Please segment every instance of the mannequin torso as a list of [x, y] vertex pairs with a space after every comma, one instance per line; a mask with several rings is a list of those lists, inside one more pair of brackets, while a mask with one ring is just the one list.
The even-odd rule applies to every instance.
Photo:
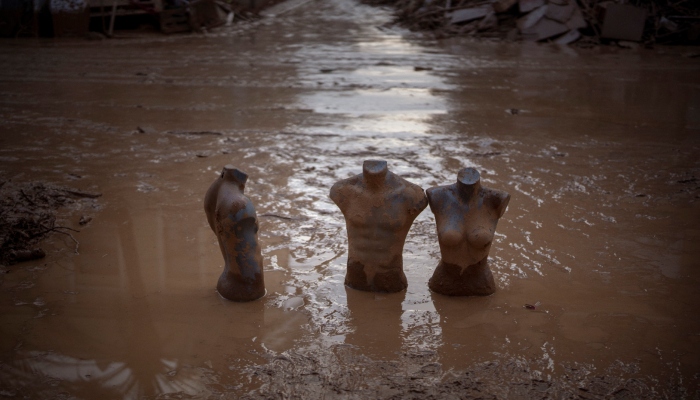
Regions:
[[385, 161], [367, 160], [363, 166], [363, 173], [336, 183], [331, 189], [330, 197], [338, 206], [345, 217], [349, 243], [348, 262], [348, 272], [345, 283], [350, 287], [362, 290], [392, 292], [403, 290], [407, 285], [402, 262], [402, 255], [405, 239], [415, 218], [427, 205], [427, 199], [421, 188], [388, 171]]
[[[431, 210], [435, 215], [438, 237], [442, 258], [439, 266], [430, 282], [430, 288], [439, 293], [455, 295], [490, 294], [495, 290], [495, 284], [487, 263], [487, 258], [499, 219], [505, 211], [511, 196], [502, 191], [481, 187], [478, 172], [470, 167], [461, 171], [455, 184], [430, 188], [427, 193]], [[449, 271], [450, 278], [439, 279], [440, 273]]]
[[254, 206], [248, 197], [243, 194], [247, 175], [234, 167], [227, 165], [218, 179], [211, 185], [205, 197], [204, 206], [208, 221], [211, 228], [217, 236], [219, 244], [225, 263], [224, 269], [217, 284], [217, 290], [225, 298], [236, 301], [249, 301], [262, 297], [265, 293], [261, 250], [257, 240], [258, 225]]

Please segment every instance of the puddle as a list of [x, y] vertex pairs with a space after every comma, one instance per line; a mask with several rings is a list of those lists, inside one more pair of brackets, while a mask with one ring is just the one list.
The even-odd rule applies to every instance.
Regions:
[[[671, 54], [562, 50], [545, 46], [427, 40], [385, 25], [389, 12], [338, 0], [309, 3], [248, 28], [223, 28], [207, 36], [150, 37], [101, 43], [57, 42], [44, 49], [35, 42], [5, 42], [0, 59], [0, 179], [49, 181], [101, 192], [102, 209], [86, 227], [78, 226], [79, 215], [67, 214], [65, 224], [79, 229], [80, 255], [66, 238], [54, 237], [47, 243], [47, 259], [15, 266], [0, 276], [1, 319], [0, 393], [38, 398], [68, 394], [80, 398], [115, 397], [283, 395], [316, 398], [343, 392], [348, 398], [393, 396], [413, 391], [419, 397], [492, 393], [501, 397], [590, 395], [691, 397], [698, 392], [700, 328], [697, 312], [700, 170], [697, 63]], [[429, 292], [426, 284], [440, 258], [433, 217], [428, 208], [416, 219], [405, 243], [404, 263], [409, 289], [397, 294], [364, 293], [343, 287], [348, 244], [342, 214], [327, 196], [332, 183], [360, 172], [363, 159], [385, 158], [393, 172], [425, 188], [454, 182], [458, 170], [469, 165], [481, 170], [483, 185], [508, 191], [513, 196], [489, 256], [499, 290], [486, 298], [449, 298]], [[268, 294], [258, 302], [238, 304], [222, 300], [214, 290], [223, 262], [201, 206], [205, 191], [228, 162], [249, 174], [246, 192], [257, 207]]]

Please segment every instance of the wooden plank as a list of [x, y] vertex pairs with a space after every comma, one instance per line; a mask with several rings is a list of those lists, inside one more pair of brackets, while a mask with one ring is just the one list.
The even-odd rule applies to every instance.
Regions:
[[490, 5], [483, 7], [478, 7], [463, 9], [455, 11], [450, 14], [450, 23], [454, 24], [471, 21], [477, 19], [485, 17], [488, 14], [494, 10]]

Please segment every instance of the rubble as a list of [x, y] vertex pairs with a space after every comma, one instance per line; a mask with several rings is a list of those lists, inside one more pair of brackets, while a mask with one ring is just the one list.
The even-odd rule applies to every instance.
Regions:
[[521, 13], [527, 13], [541, 7], [545, 5], [545, 0], [521, 0], [517, 3], [519, 4], [519, 9]]
[[[0, 185], [0, 265], [8, 266], [16, 263], [45, 257], [45, 251], [37, 246], [44, 238], [53, 233], [63, 234], [69, 237], [74, 241], [76, 254], [78, 249], [78, 243], [71, 233], [78, 231], [70, 227], [58, 225], [59, 209], [73, 205], [80, 201], [95, 204], [94, 199], [101, 197], [100, 193], [87, 192], [67, 187], [38, 182], [20, 183], [9, 181], [2, 181]], [[80, 225], [86, 225], [90, 220], [81, 218]]]
[[[645, 9], [625, 4], [609, 4], [605, 9], [605, 14], [602, 28], [601, 37], [605, 38], [616, 39], [631, 41], [640, 41], [642, 37], [647, 14]], [[665, 17], [663, 21], [668, 21]]]
[[543, 17], [537, 21], [534, 25], [526, 29], [521, 29], [521, 34], [524, 40], [535, 41], [543, 40], [569, 32], [569, 28], [565, 24]]
[[[115, 37], [115, 30], [134, 29], [133, 24], [137, 24], [141, 27], [158, 28], [162, 33], [193, 32], [205, 33], [212, 29], [223, 25], [230, 26], [234, 19], [241, 21], [255, 20], [260, 18], [260, 12], [284, 2], [284, 0], [82, 0], [13, 0], [4, 2], [0, 1], [0, 37], [83, 37], [89, 40], [102, 40]], [[296, 6], [305, 0], [285, 0]]]
[[618, 41], [639, 42], [645, 45], [664, 43], [700, 44], [700, 2], [670, 2], [658, 0], [635, 0], [625, 1], [595, 0], [363, 0], [368, 4], [390, 6], [396, 9], [397, 22], [413, 30], [433, 31], [437, 37], [470, 36], [511, 40], [550, 42], [564, 45], [580, 41], [582, 45], [611, 43], [616, 45]]
[[493, 7], [489, 6], [479, 7], [458, 10], [450, 14], [450, 22], [452, 24], [465, 22], [480, 18], [484, 18], [488, 14], [493, 11]]
[[572, 43], [578, 40], [581, 36], [580, 32], [577, 30], [572, 30], [568, 32], [568, 33], [561, 36], [555, 40], [554, 39], [554, 43], [558, 44], [565, 45]]

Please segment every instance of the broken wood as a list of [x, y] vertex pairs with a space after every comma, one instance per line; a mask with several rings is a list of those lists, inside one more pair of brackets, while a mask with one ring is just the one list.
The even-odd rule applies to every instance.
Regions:
[[14, 250], [10, 252], [9, 258], [12, 264], [44, 258], [46, 255], [45, 251], [39, 248], [28, 250]]
[[534, 25], [520, 32], [525, 40], [538, 41], [550, 38], [561, 34], [570, 30], [566, 25], [547, 18], [542, 18]]
[[78, 190], [72, 189], [61, 189], [65, 192], [77, 197], [91, 198], [93, 199], [98, 198], [102, 196], [102, 193], [98, 193], [86, 192]]
[[493, 8], [490, 6], [486, 6], [484, 7], [480, 7], [464, 9], [455, 11], [450, 14], [450, 23], [454, 24], [466, 22], [485, 17], [488, 14], [493, 12]]
[[547, 8], [546, 17], [553, 20], [558, 22], [565, 23], [571, 18], [574, 12], [576, 6], [572, 3], [568, 3], [563, 5], [558, 4], [550, 3]]
[[575, 7], [574, 11], [571, 18], [566, 22], [566, 26], [570, 29], [574, 30], [575, 29], [582, 29], [588, 26], [579, 8]]
[[554, 43], [558, 44], [565, 45], [572, 43], [579, 39], [581, 37], [581, 33], [577, 30], [570, 30], [569, 32], [559, 37], [555, 40], [554, 39]]
[[519, 9], [521, 13], [526, 13], [531, 11], [546, 4], [545, 0], [519, 0]]
[[518, 19], [516, 24], [519, 30], [522, 31], [529, 29], [539, 22], [543, 18], [547, 12], [548, 7], [547, 5], [543, 5], [519, 19]]
[[498, 0], [493, 3], [493, 8], [496, 13], [502, 13], [509, 10], [511, 8], [517, 3], [518, 3], [518, 0]]

